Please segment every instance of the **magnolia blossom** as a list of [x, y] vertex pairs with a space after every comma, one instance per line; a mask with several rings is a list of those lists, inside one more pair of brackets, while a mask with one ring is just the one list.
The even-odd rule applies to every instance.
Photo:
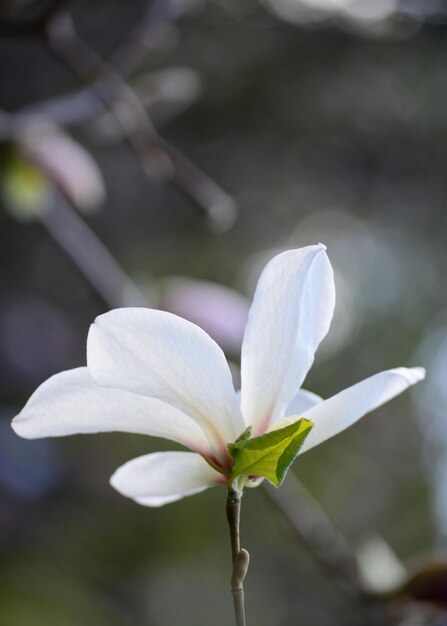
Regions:
[[243, 342], [241, 360], [241, 395], [235, 392], [225, 356], [216, 343], [199, 327], [173, 314], [145, 308], [122, 308], [100, 315], [91, 327], [87, 343], [87, 366], [63, 372], [52, 377], [38, 388], [12, 424], [17, 434], [29, 438], [112, 431], [137, 433], [170, 439], [192, 450], [152, 453], [129, 461], [114, 473], [110, 482], [119, 492], [143, 505], [159, 506], [199, 492], [211, 486], [228, 482], [233, 463], [226, 447], [250, 426], [255, 437], [304, 417], [315, 424], [299, 453], [306, 451], [348, 427], [361, 417], [425, 377], [423, 368], [397, 368], [379, 373], [325, 400], [310, 392], [299, 389], [314, 360], [314, 353], [329, 329], [335, 303], [333, 272], [323, 244], [282, 252], [272, 259], [261, 274], [250, 311]]

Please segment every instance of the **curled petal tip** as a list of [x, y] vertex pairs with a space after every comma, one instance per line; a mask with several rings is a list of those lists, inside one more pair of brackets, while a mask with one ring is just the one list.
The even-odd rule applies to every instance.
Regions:
[[16, 416], [11, 422], [11, 426], [14, 431], [17, 435], [22, 436], [21, 432], [21, 420], [18, 419], [18, 416]]
[[111, 476], [109, 480], [109, 484], [117, 491], [121, 493], [119, 486], [119, 467]]
[[399, 367], [388, 371], [393, 372], [397, 374], [403, 378], [409, 386], [413, 385], [425, 379], [426, 373], [425, 368], [421, 367], [405, 368], [407, 367]]
[[324, 244], [320, 242], [317, 244], [318, 246], [321, 250], [327, 250], [327, 246]]
[[424, 380], [426, 376], [426, 372], [425, 368], [421, 367], [415, 367], [408, 370], [408, 377], [411, 383], [413, 384], [420, 381]]
[[19, 436], [26, 439], [34, 439], [33, 435], [32, 422], [30, 429], [30, 424], [28, 419], [19, 414], [11, 420], [11, 426], [15, 433]]

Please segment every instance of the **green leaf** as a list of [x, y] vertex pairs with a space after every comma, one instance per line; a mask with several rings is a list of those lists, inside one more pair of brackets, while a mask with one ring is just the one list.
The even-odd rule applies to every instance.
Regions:
[[284, 479], [288, 470], [295, 459], [314, 423], [309, 420], [302, 418], [297, 421], [283, 428], [275, 430], [258, 437], [240, 440], [228, 445], [228, 450], [234, 461], [232, 472], [232, 479], [242, 476], [263, 476], [276, 486], [280, 485]]

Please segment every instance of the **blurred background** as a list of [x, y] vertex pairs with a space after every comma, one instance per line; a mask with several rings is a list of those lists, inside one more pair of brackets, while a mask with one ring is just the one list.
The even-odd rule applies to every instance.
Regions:
[[223, 490], [211, 490], [157, 510], [141, 507], [115, 493], [107, 481], [118, 465], [140, 454], [174, 447], [170, 442], [117, 433], [36, 441], [19, 440], [8, 425], [38, 384], [54, 373], [84, 364], [87, 329], [97, 315], [117, 306], [146, 305], [172, 311], [201, 325], [226, 349], [237, 385], [239, 352], [248, 305], [261, 268], [275, 252], [324, 241], [336, 273], [337, 309], [331, 329], [304, 387], [326, 397], [380, 370], [398, 366], [425, 365], [429, 378], [341, 435], [300, 458], [278, 504], [261, 489], [250, 491], [243, 500], [242, 543], [253, 556], [246, 584], [246, 607], [249, 625], [446, 625], [447, 576], [442, 557], [447, 535], [447, 311], [446, 274], [447, 4], [441, 0], [107, 0], [73, 2], [14, 0], [0, 4], [0, 369], [0, 626], [149, 626], [227, 625], [233, 622], [229, 585], [230, 561]]

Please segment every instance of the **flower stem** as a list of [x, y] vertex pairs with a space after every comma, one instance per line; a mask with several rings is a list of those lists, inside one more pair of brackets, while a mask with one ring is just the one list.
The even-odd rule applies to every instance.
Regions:
[[249, 563], [249, 553], [240, 547], [240, 521], [241, 493], [230, 487], [228, 493], [226, 509], [230, 532], [233, 568], [231, 580], [231, 590], [233, 598], [236, 626], [246, 626], [245, 616], [244, 599], [243, 581], [247, 572]]

